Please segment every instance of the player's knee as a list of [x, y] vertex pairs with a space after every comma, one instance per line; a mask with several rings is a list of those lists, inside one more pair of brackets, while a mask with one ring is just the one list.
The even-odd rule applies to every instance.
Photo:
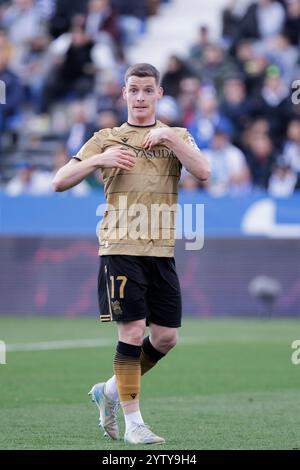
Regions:
[[166, 353], [170, 350], [175, 347], [177, 343], [178, 337], [176, 332], [168, 332], [158, 338], [157, 339], [157, 349], [161, 351], [162, 352]]
[[142, 335], [138, 332], [133, 332], [129, 334], [123, 339], [120, 340], [128, 344], [137, 345], [137, 346], [141, 346], [143, 341], [143, 335]]
[[119, 340], [125, 343], [139, 346], [142, 345], [143, 339], [144, 338], [145, 326], [143, 323], [136, 322], [132, 323], [122, 324], [124, 325], [119, 326]]
[[175, 347], [177, 343], [178, 338], [176, 333], [175, 335], [173, 335], [168, 338], [167, 339], [167, 346], [169, 349], [169, 350]]

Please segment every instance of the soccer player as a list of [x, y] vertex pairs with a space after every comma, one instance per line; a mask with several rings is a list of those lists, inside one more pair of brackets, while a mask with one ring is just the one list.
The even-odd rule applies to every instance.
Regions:
[[[130, 66], [126, 73], [123, 97], [128, 107], [128, 121], [119, 127], [100, 130], [87, 142], [70, 162], [59, 170], [54, 179], [53, 186], [55, 191], [63, 191], [77, 184], [95, 170], [101, 170], [103, 178], [107, 204], [99, 235], [101, 261], [98, 280], [98, 293], [101, 321], [116, 320], [119, 338], [113, 363], [114, 375], [104, 383], [98, 383], [92, 387], [90, 394], [100, 411], [100, 427], [113, 439], [119, 439], [117, 412], [120, 403], [124, 415], [126, 428], [124, 437], [125, 443], [140, 444], [165, 443], [164, 439], [154, 434], [144, 422], [139, 408], [139, 398], [141, 377], [157, 364], [177, 343], [177, 330], [181, 324], [181, 293], [174, 260], [175, 226], [174, 208], [177, 203], [177, 189], [182, 165], [199, 180], [207, 180], [209, 173], [208, 162], [185, 128], [171, 128], [156, 120], [156, 106], [163, 93], [159, 80], [159, 71], [150, 64], [143, 63]], [[157, 205], [163, 208], [161, 217], [154, 221], [150, 216]], [[136, 216], [138, 211], [144, 215], [138, 220], [142, 230], [137, 231]], [[144, 338], [146, 326], [149, 326], [149, 335]], [[170, 221], [170, 227], [163, 227], [164, 221]], [[165, 235], [165, 228], [169, 228], [169, 235]]]

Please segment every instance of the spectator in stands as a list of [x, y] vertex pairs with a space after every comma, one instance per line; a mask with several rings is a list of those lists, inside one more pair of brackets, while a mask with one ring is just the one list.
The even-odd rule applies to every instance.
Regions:
[[30, 44], [32, 40], [40, 36], [45, 26], [42, 21], [41, 15], [38, 8], [33, 0], [13, 0], [11, 6], [8, 7], [2, 17], [2, 25], [9, 33], [9, 37], [13, 44], [17, 45], [19, 47], [26, 47]]
[[252, 112], [252, 116], [257, 117], [259, 116], [265, 119], [269, 122], [271, 136], [275, 143], [279, 146], [281, 145], [285, 135], [287, 126], [292, 114], [292, 103], [289, 94], [289, 90], [282, 80], [278, 67], [274, 66], [269, 66], [266, 75], [262, 89], [258, 95], [252, 98], [251, 102]]
[[109, 110], [113, 110], [118, 116], [118, 118], [121, 122], [124, 112], [125, 114], [125, 107], [124, 100], [121, 99], [121, 89], [116, 79], [114, 79], [110, 76], [106, 76], [108, 77], [103, 78], [101, 84], [101, 88], [99, 93], [97, 97], [97, 108], [98, 112]]
[[221, 116], [218, 106], [218, 102], [216, 94], [213, 88], [207, 87], [202, 87], [198, 100], [198, 108], [195, 115], [188, 128], [188, 129], [193, 136], [199, 148], [204, 149], [209, 148], [214, 134], [214, 127], [218, 124], [221, 119], [228, 121], [225, 117]]
[[250, 139], [246, 151], [246, 156], [251, 173], [254, 188], [267, 189], [269, 184], [269, 180], [271, 173], [272, 168], [277, 157], [277, 154], [273, 142], [268, 134], [256, 134], [255, 139]]
[[[19, 78], [10, 68], [11, 54], [11, 50], [9, 42], [5, 33], [0, 31], [0, 81], [5, 84], [4, 93], [4, 97], [5, 104], [0, 104], [0, 140], [2, 132], [13, 132], [21, 118], [21, 105], [23, 96], [21, 84]], [[0, 142], [0, 152], [1, 150], [1, 140]]]
[[122, 0], [112, 0], [112, 5], [116, 10], [118, 14], [120, 19], [120, 23], [122, 31], [122, 41], [125, 46], [129, 46], [135, 44], [135, 43], [145, 28], [145, 23], [148, 12], [148, 0], [126, 0], [126, 3]]
[[242, 135], [242, 141], [241, 146], [243, 150], [246, 149], [251, 141], [256, 139], [256, 137], [260, 137], [262, 135], [269, 135], [270, 133], [270, 127], [269, 123], [266, 119], [260, 118], [256, 118], [258, 119], [248, 121], [245, 129]]
[[54, 5], [54, 9], [49, 23], [49, 27], [50, 33], [52, 37], [57, 38], [66, 32], [70, 31], [72, 23], [72, 19], [78, 14], [83, 15], [86, 13], [87, 7], [87, 0], [53, 0], [55, 4]]
[[248, 39], [247, 40], [243, 40], [237, 45], [236, 49], [235, 62], [238, 68], [240, 74], [243, 78], [246, 87], [247, 93], [249, 97], [259, 93], [262, 87], [265, 78], [265, 74], [268, 64], [266, 57], [262, 54], [258, 54], [258, 52], [254, 50], [254, 46], [253, 41]]
[[208, 26], [204, 25], [203, 25], [199, 27], [198, 31], [198, 35], [197, 42], [191, 46], [190, 51], [189, 49], [188, 59], [189, 63], [192, 69], [197, 68], [198, 64], [202, 61], [203, 56], [203, 52], [206, 46], [210, 45], [211, 44], [210, 33]]
[[69, 131], [66, 142], [67, 142], [67, 150], [70, 156], [76, 155], [78, 151], [88, 139], [92, 137], [93, 134], [96, 130], [94, 125], [89, 121], [89, 117], [87, 113], [85, 103], [81, 102], [73, 102], [70, 107], [70, 113], [72, 124]]
[[284, 33], [289, 37], [291, 44], [295, 46], [299, 46], [300, 40], [300, 0], [286, 0], [287, 8], [287, 14], [284, 26]]
[[81, 26], [73, 26], [71, 34], [71, 42], [64, 57], [60, 58], [59, 63], [54, 67], [45, 84], [42, 97], [41, 112], [48, 112], [52, 103], [72, 93], [73, 99], [82, 98], [93, 92], [95, 70], [91, 56], [91, 50], [94, 44]]
[[289, 37], [283, 34], [279, 34], [274, 36], [267, 41], [254, 43], [253, 48], [255, 52], [266, 57], [269, 63], [277, 66], [281, 76], [287, 87], [289, 87], [294, 79], [297, 78], [296, 72], [296, 68], [299, 58], [299, 52], [297, 47], [291, 45]]
[[97, 122], [96, 128], [97, 126], [97, 130], [101, 130], [101, 129], [117, 127], [120, 123], [118, 119], [118, 117], [115, 111], [111, 110], [107, 109], [109, 110], [105, 110], [101, 111], [98, 115]]
[[[43, 171], [36, 168], [31, 162], [27, 161], [20, 162], [17, 166], [17, 171], [15, 176], [10, 180], [6, 186], [5, 191], [8, 195], [13, 196], [25, 195], [38, 196], [53, 194], [52, 187], [52, 182], [55, 175], [59, 168], [68, 162], [69, 160], [66, 150], [64, 146], [59, 146], [54, 155], [53, 162], [53, 171]], [[82, 196], [87, 195], [90, 191], [90, 187], [87, 181], [83, 181], [77, 186], [71, 189], [71, 193], [76, 196]]]
[[240, 144], [241, 135], [246, 125], [250, 109], [250, 105], [247, 97], [245, 85], [240, 76], [234, 76], [225, 80], [223, 90], [223, 98], [220, 103], [220, 113], [230, 120], [233, 127], [233, 133], [232, 138], [235, 143]]
[[[300, 29], [300, 0], [228, 0], [223, 13], [223, 38], [217, 43], [211, 43], [209, 26], [201, 26], [198, 31], [198, 40], [189, 51], [187, 57], [171, 56], [163, 81], [166, 96], [158, 105], [159, 118], [168, 124], [188, 127], [200, 148], [215, 148], [214, 129], [218, 122], [226, 122], [234, 128], [229, 138], [247, 155], [256, 186], [267, 188], [279, 194], [278, 187], [282, 181], [283, 190], [288, 192], [293, 180], [291, 173], [299, 175], [299, 142], [296, 136], [299, 132], [300, 104], [292, 103], [290, 83], [299, 77], [300, 65], [299, 43]], [[15, 0], [4, 2], [0, 1], [0, 23], [13, 42], [9, 42], [5, 34], [0, 32], [0, 79], [6, 82], [7, 105], [0, 105], [0, 125], [5, 149], [15, 141], [14, 137], [25, 112], [27, 128], [39, 129], [40, 133], [54, 131], [60, 117], [65, 124], [56, 128], [68, 132], [67, 107], [52, 107], [60, 100], [70, 102], [90, 96], [99, 115], [96, 128], [113, 127], [126, 119], [126, 108], [120, 92], [125, 68], [129, 66], [126, 57], [127, 45], [135, 41], [135, 35], [146, 29], [145, 22], [150, 14], [157, 13], [160, 0], [51, 0]], [[74, 106], [74, 122], [66, 139], [69, 153], [73, 154], [85, 134], [93, 131], [92, 127]], [[187, 189], [198, 188], [188, 176], [182, 181]], [[49, 44], [48, 30], [57, 39]], [[273, 166], [278, 152], [281, 156], [280, 162]]]
[[[148, 0], [148, 15], [151, 16], [157, 15], [159, 12], [159, 6], [164, 0], [152, 0]], [[165, 0], [165, 1], [169, 1], [167, 0]]]
[[211, 177], [207, 184], [207, 189], [213, 196], [221, 196], [227, 194], [244, 194], [250, 192], [250, 176], [245, 156], [240, 149], [231, 144], [230, 139], [232, 130], [227, 121], [221, 120], [215, 127], [211, 148], [206, 151], [211, 170]]
[[200, 84], [200, 80], [196, 77], [191, 76], [186, 78], [182, 79], [179, 84], [179, 94], [177, 99], [180, 112], [181, 120], [183, 127], [189, 127], [194, 119], [197, 111], [197, 101], [198, 103], [201, 88]]
[[89, 0], [88, 5], [88, 11], [85, 22], [85, 30], [94, 43], [97, 43], [105, 33], [109, 37], [115, 47], [119, 47], [121, 40], [121, 32], [118, 15], [114, 11], [111, 4], [111, 0]]
[[281, 157], [282, 162], [289, 167], [297, 174], [298, 178], [300, 178], [300, 118], [296, 119], [293, 119], [289, 124], [287, 131], [287, 140], [285, 143]]
[[292, 195], [294, 191], [297, 184], [297, 176], [295, 172], [287, 165], [282, 162], [278, 162], [273, 169], [269, 182], [268, 187], [268, 191], [271, 196], [276, 197], [288, 197]]
[[183, 59], [176, 55], [171, 55], [168, 60], [167, 65], [166, 72], [162, 75], [161, 85], [164, 90], [164, 94], [172, 97], [177, 98], [180, 90], [179, 85], [181, 80], [186, 77], [191, 75], [191, 71]]
[[49, 45], [49, 38], [43, 35], [32, 40], [30, 45], [21, 57], [18, 65], [15, 69], [21, 79], [27, 101], [31, 104], [34, 112], [38, 114], [40, 110], [43, 86], [48, 76], [51, 69], [51, 60], [48, 47]]
[[235, 40], [235, 45], [242, 39], [263, 39], [271, 37], [282, 32], [285, 20], [285, 10], [281, 3], [275, 0], [258, 0], [255, 2], [251, 3], [242, 19], [241, 19]]
[[239, 30], [241, 18], [244, 16], [246, 9], [245, 1], [235, 0], [228, 0], [226, 5], [222, 12], [222, 39], [224, 43], [227, 47], [230, 47], [233, 41], [237, 36]]
[[197, 63], [194, 61], [194, 71], [201, 81], [202, 85], [210, 86], [214, 87], [219, 95], [222, 87], [223, 83], [225, 77], [231, 76], [237, 72], [237, 67], [233, 60], [232, 60], [230, 56], [226, 56], [225, 51], [217, 44], [209, 44], [204, 48], [203, 53], [202, 60]]
[[180, 120], [179, 108], [176, 100], [172, 97], [165, 95], [159, 100], [157, 107], [157, 118], [165, 124], [172, 127], [177, 127], [181, 125]]
[[35, 0], [36, 6], [42, 19], [48, 22], [53, 16], [55, 13], [57, 2], [57, 0]]
[[43, 172], [36, 170], [33, 164], [29, 162], [21, 162], [16, 167], [17, 171], [15, 176], [9, 181], [5, 189], [6, 193], [11, 196], [18, 196], [23, 194], [36, 196], [44, 194], [47, 192], [44, 176]]

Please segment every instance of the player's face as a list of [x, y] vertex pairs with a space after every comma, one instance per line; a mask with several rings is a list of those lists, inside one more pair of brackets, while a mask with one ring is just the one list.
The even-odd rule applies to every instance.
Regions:
[[128, 111], [128, 123], [135, 125], [152, 125], [155, 121], [156, 105], [158, 100], [162, 97], [163, 91], [161, 87], [155, 83], [155, 77], [142, 77], [130, 76], [123, 90], [123, 96], [127, 103]]

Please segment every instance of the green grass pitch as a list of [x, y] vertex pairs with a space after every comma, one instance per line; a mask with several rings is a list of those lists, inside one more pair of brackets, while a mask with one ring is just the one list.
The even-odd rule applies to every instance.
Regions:
[[[145, 420], [157, 434], [164, 436], [167, 442], [158, 449], [189, 450], [214, 449], [287, 449], [300, 448], [300, 420], [299, 416], [300, 394], [300, 365], [293, 365], [291, 361], [292, 350], [291, 343], [296, 339], [300, 339], [300, 320], [249, 320], [227, 319], [193, 320], [185, 318], [181, 333], [182, 341], [158, 366], [142, 379], [141, 408]], [[91, 386], [110, 377], [116, 338], [115, 326], [111, 324], [99, 324], [96, 319], [85, 318], [67, 319], [0, 317], [0, 339], [8, 344], [30, 343], [67, 340], [105, 339], [107, 345], [82, 348], [77, 344], [68, 349], [8, 351], [5, 365], [0, 365], [0, 449], [90, 449], [117, 450], [130, 448], [121, 441], [115, 442], [105, 439], [98, 428], [97, 408], [90, 401], [87, 394]], [[120, 428], [124, 429], [122, 416], [120, 412]], [[134, 450], [147, 447], [135, 446]]]

